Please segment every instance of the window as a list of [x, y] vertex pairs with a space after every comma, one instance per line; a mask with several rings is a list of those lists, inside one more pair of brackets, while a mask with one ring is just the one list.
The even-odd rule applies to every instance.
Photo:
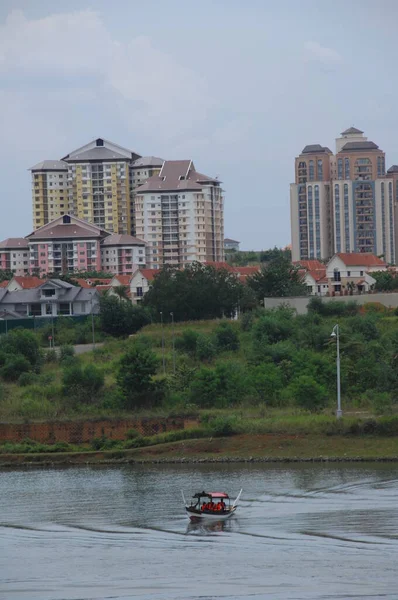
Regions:
[[341, 253], [341, 237], [340, 204], [340, 189], [338, 184], [335, 184], [334, 192], [335, 206], [335, 218], [336, 240], [336, 251]]
[[137, 287], [136, 290], [136, 296], [138, 297], [142, 297], [143, 295], [143, 288], [141, 287]]
[[322, 159], [318, 159], [317, 164], [317, 179], [318, 181], [322, 181], [323, 179], [323, 164]]
[[344, 221], [345, 243], [345, 251], [350, 253], [350, 236], [349, 215], [349, 205], [348, 188], [348, 184], [344, 184]]
[[47, 297], [51, 297], [55, 296], [55, 289], [43, 289], [42, 292], [42, 296]]
[[31, 304], [29, 308], [29, 315], [32, 316], [41, 316], [41, 304], [37, 303], [35, 304]]
[[337, 162], [338, 168], [338, 179], [341, 180], [343, 179], [343, 159], [341, 158], [339, 158]]
[[360, 276], [363, 277], [364, 275], [364, 271], [360, 271]]
[[349, 158], [345, 158], [344, 160], [345, 166], [345, 179], [350, 179], [350, 163]]
[[347, 271], [347, 277], [350, 277], [351, 275], [351, 271]]
[[68, 303], [60, 303], [59, 308], [59, 314], [62, 315], [70, 315], [70, 304]]

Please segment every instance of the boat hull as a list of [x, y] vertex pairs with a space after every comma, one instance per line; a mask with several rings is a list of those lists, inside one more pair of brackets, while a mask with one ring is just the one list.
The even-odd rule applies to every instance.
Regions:
[[193, 512], [186, 507], [186, 512], [191, 521], [199, 521], [203, 520], [214, 521], [221, 521], [226, 520], [230, 518], [234, 515], [236, 511], [236, 507], [231, 508], [231, 510], [227, 512], [222, 513], [216, 512], [212, 514], [212, 513], [197, 512]]

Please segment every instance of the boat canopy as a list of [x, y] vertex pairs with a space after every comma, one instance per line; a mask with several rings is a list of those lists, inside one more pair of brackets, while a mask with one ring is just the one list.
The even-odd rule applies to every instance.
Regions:
[[212, 498], [220, 498], [229, 499], [229, 495], [223, 492], [206, 492], [204, 491], [200, 493], [197, 493], [192, 497], [195, 498], [207, 497]]

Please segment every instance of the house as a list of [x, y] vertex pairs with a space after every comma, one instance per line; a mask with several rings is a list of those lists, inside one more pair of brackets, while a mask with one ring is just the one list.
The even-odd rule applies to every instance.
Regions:
[[13, 272], [17, 275], [29, 274], [29, 250], [28, 241], [24, 238], [9, 238], [0, 242], [0, 269]]
[[151, 284], [154, 279], [155, 275], [159, 273], [159, 269], [138, 269], [132, 276], [130, 282], [130, 297], [133, 304], [136, 304], [140, 303], [143, 297], [148, 291]]
[[328, 294], [329, 288], [328, 280], [326, 276], [326, 268], [324, 267], [323, 269], [310, 271], [306, 271], [304, 277], [304, 281], [307, 286], [310, 295], [324, 296]]
[[17, 314], [20, 318], [29, 316], [36, 317], [74, 316], [91, 314], [92, 313], [97, 314], [99, 311], [99, 293], [94, 289], [90, 290], [78, 287], [58, 279], [51, 279], [44, 282], [38, 287], [13, 291], [6, 289], [0, 289], [0, 313], [13, 315], [13, 319]]
[[326, 275], [328, 282], [328, 290], [330, 295], [343, 295], [355, 293], [361, 294], [370, 290], [376, 281], [371, 275], [372, 272], [387, 270], [387, 265], [383, 260], [372, 254], [368, 253], [337, 253], [329, 261], [326, 268]]
[[34, 276], [14, 276], [7, 284], [7, 288], [10, 292], [14, 291], [18, 291], [32, 289], [36, 288], [43, 284], [43, 280], [38, 277]]
[[230, 238], [225, 238], [224, 241], [224, 251], [226, 252], [235, 251], [239, 251], [240, 242], [236, 240], [234, 240]]
[[237, 276], [241, 283], [245, 284], [246, 283], [248, 278], [252, 276], [261, 271], [261, 267], [259, 265], [256, 265], [252, 266], [236, 266], [232, 267], [233, 271], [232, 272]]

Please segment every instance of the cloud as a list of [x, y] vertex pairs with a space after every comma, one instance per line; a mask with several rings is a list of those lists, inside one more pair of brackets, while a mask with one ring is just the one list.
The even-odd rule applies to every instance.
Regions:
[[[156, 48], [150, 38], [139, 36], [121, 44], [112, 37], [99, 13], [91, 10], [85, 10], [47, 16], [43, 18], [28, 20], [22, 10], [14, 10], [8, 16], [0, 31], [0, 74], [5, 81], [16, 87], [29, 84], [32, 93], [48, 94], [48, 89], [70, 89], [74, 87], [96, 91], [96, 105], [102, 104], [103, 113], [109, 113], [113, 106], [125, 123], [127, 129], [154, 132], [161, 137], [180, 135], [205, 119], [214, 104], [205, 79], [192, 68], [182, 65], [173, 57]], [[62, 99], [59, 110], [69, 107], [69, 100], [63, 104]], [[28, 97], [24, 109], [30, 113]]]
[[307, 55], [311, 60], [315, 60], [321, 62], [325, 64], [337, 63], [343, 60], [341, 55], [334, 49], [323, 46], [317, 42], [311, 41], [307, 41], [304, 45], [305, 50], [307, 51]]

